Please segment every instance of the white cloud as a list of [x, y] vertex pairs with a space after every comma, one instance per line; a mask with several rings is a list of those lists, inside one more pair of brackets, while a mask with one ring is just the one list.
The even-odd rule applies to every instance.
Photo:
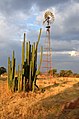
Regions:
[[68, 53], [72, 56], [79, 56], [79, 52], [77, 51], [72, 51]]
[[56, 52], [57, 51], [51, 53], [56, 55], [59, 54], [66, 55], [75, 56], [73, 57], [79, 56], [79, 51], [66, 51]]
[[[79, 56], [79, 51], [58, 51], [46, 52], [43, 51], [43, 55], [49, 54], [54, 55], [66, 55], [75, 56], [73, 57]], [[39, 55], [42, 53], [38, 52], [38, 56]]]

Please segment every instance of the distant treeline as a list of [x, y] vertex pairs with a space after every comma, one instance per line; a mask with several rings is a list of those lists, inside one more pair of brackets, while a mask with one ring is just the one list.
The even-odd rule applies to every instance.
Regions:
[[57, 71], [57, 69], [53, 69], [53, 70], [48, 71], [48, 74], [53, 74], [54, 77], [79, 77], [79, 74], [77, 73], [75, 73], [71, 70], [60, 70], [59, 74]]
[[[53, 70], [49, 70], [48, 73], [49, 74], [51, 74], [52, 75], [53, 73], [53, 77], [74, 77], [79, 78], [79, 74], [77, 73], [75, 73], [71, 70], [60, 70], [59, 74], [57, 70], [58, 69], [51, 69]], [[7, 68], [1, 67], [0, 68], [0, 75], [3, 74], [7, 72], [6, 69]], [[42, 74], [42, 72], [39, 72], [39, 74]]]

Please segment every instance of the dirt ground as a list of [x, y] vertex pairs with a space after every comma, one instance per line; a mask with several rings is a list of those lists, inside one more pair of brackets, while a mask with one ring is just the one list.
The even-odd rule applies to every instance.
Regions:
[[0, 78], [0, 119], [79, 119], [79, 78], [58, 78], [54, 79], [54, 78], [50, 80], [48, 79], [41, 79], [37, 80], [37, 85], [42, 89], [33, 93], [34, 92], [29, 92], [23, 93], [25, 92], [17, 93], [19, 92], [13, 93], [9, 92], [7, 88], [7, 83], [6, 78]]

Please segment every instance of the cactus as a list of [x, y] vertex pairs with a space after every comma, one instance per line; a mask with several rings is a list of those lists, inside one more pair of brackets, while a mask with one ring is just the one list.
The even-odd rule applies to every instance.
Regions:
[[26, 89], [26, 80], [24, 76], [23, 83], [23, 90], [25, 93]]
[[8, 86], [9, 90], [10, 88], [11, 84], [10, 86], [11, 74], [11, 64], [10, 57], [8, 57]]
[[12, 61], [10, 61], [10, 57], [8, 57], [8, 83], [9, 89], [13, 91], [14, 92], [18, 90], [18, 92], [23, 91], [34, 91], [35, 89], [35, 85], [37, 88], [36, 84], [36, 80], [38, 73], [40, 70], [42, 59], [42, 46], [41, 49], [40, 64], [39, 63], [38, 70], [37, 69], [37, 52], [38, 46], [40, 39], [42, 29], [40, 29], [40, 32], [38, 37], [38, 41], [36, 43], [34, 42], [31, 46], [30, 41], [28, 42], [25, 41], [25, 32], [24, 35], [24, 40], [22, 44], [22, 57], [21, 68], [19, 64], [18, 66], [18, 74], [16, 78], [15, 75], [15, 62], [16, 60], [14, 54], [14, 50], [12, 56]]
[[15, 83], [14, 84], [15, 80], [15, 60], [16, 60], [14, 56], [14, 52], [13, 50], [12, 57], [12, 61], [10, 61], [10, 57], [8, 57], [8, 84], [9, 90], [10, 88], [13, 92], [14, 91]]
[[41, 55], [40, 53], [40, 62], [38, 66], [38, 71], [37, 69], [36, 75], [38, 75], [40, 71], [42, 60], [43, 51], [43, 47], [41, 45], [40, 51]]
[[21, 78], [21, 74], [20, 69], [20, 65], [18, 65], [18, 92], [22, 91], [21, 90], [20, 84], [21, 80], [20, 82]]
[[32, 88], [34, 89], [32, 89], [34, 93], [35, 87], [35, 86], [38, 87], [36, 84], [36, 79], [38, 74], [39, 75], [40, 70], [42, 61], [43, 49], [42, 45], [41, 48], [41, 52], [40, 50], [41, 53], [40, 58], [40, 62], [38, 66], [38, 71], [37, 69], [34, 77]]

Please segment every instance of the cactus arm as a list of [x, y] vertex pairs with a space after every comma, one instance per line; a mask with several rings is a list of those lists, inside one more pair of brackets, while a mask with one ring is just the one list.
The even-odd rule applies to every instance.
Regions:
[[36, 75], [38, 75], [39, 74], [42, 62], [43, 51], [43, 47], [41, 45], [41, 51], [40, 58], [40, 62], [38, 66], [38, 71], [37, 69]]

